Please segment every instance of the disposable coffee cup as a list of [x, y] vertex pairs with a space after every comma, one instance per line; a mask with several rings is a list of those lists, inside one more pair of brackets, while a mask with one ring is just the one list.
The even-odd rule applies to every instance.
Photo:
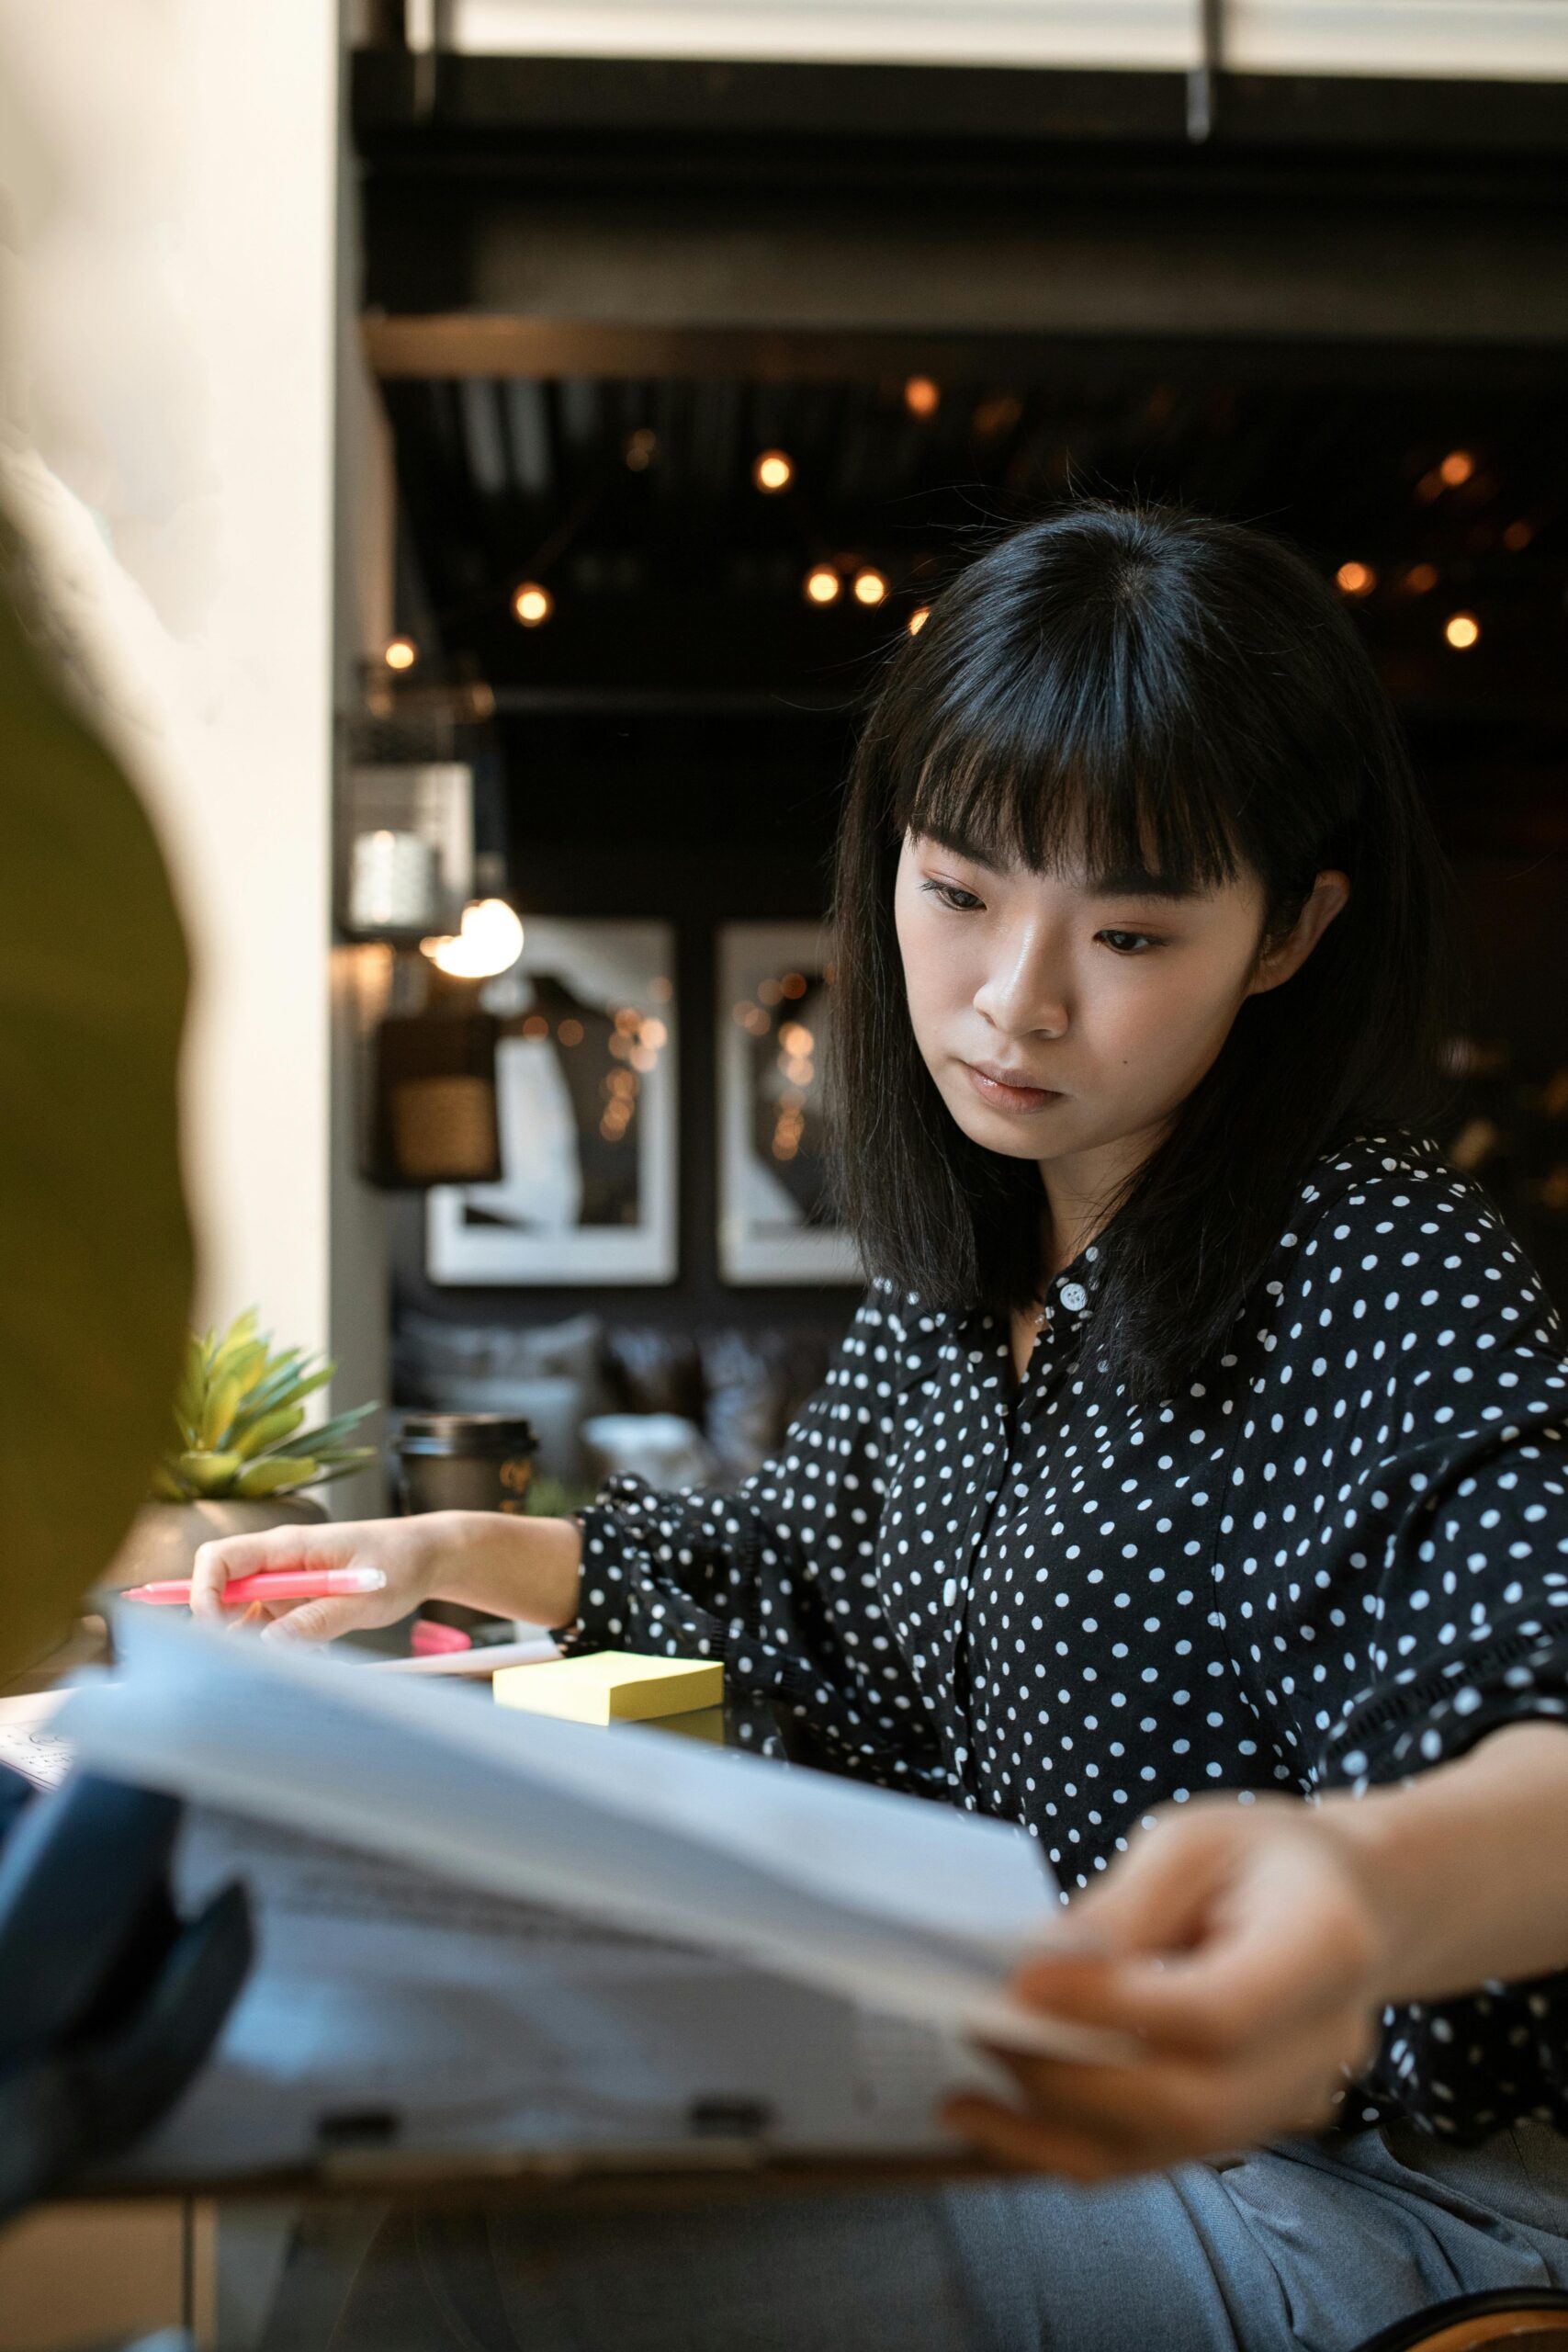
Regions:
[[[426, 1413], [407, 1416], [396, 1442], [400, 1509], [406, 1514], [451, 1510], [525, 1514], [538, 1439], [531, 1423], [524, 1416], [478, 1413]], [[512, 1636], [513, 1623], [452, 1601], [425, 1602], [419, 1613], [423, 1619], [462, 1631], [476, 1646]]]
[[530, 1421], [521, 1415], [470, 1413], [411, 1414], [405, 1420], [396, 1441], [400, 1510], [407, 1514], [456, 1509], [524, 1514], [539, 1440]]

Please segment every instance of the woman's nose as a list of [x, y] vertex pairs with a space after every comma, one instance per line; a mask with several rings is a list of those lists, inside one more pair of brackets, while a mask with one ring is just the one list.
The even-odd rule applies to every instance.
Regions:
[[975, 1007], [989, 1023], [1004, 1034], [1019, 1036], [1043, 1033], [1055, 1036], [1063, 1034], [1068, 1024], [1066, 989], [1055, 958], [1043, 942], [1020, 940], [987, 974], [974, 997]]

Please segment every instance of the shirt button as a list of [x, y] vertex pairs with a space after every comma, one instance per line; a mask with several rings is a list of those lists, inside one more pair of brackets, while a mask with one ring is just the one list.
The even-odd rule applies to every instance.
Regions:
[[1060, 1294], [1061, 1303], [1070, 1311], [1076, 1312], [1087, 1306], [1088, 1293], [1082, 1284], [1075, 1282], [1065, 1284]]

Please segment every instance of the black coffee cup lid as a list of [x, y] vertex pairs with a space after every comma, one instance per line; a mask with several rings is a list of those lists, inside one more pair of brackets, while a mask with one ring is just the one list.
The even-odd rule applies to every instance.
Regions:
[[431, 1413], [409, 1414], [396, 1440], [396, 1452], [417, 1457], [483, 1456], [501, 1457], [536, 1451], [538, 1440], [532, 1423], [523, 1415], [493, 1413]]

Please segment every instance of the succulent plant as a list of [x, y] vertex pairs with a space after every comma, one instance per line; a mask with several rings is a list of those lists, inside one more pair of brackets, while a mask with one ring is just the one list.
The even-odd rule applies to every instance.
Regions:
[[153, 1472], [153, 1493], [161, 1500], [260, 1499], [280, 1497], [345, 1475], [375, 1458], [375, 1448], [344, 1443], [350, 1431], [378, 1407], [365, 1404], [306, 1430], [304, 1400], [332, 1379], [334, 1362], [313, 1363], [299, 1348], [273, 1352], [270, 1336], [257, 1334], [255, 1310], [248, 1310], [223, 1333], [191, 1334], [174, 1406], [176, 1438]]

